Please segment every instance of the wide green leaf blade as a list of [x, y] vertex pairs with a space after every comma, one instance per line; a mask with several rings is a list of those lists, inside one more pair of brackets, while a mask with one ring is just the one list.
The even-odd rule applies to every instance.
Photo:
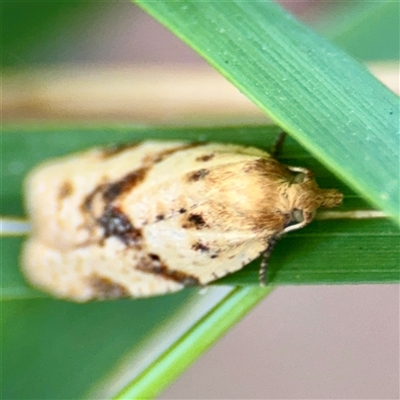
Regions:
[[211, 2], [190, 0], [175, 2], [160, 2], [137, 0], [137, 3], [192, 47], [265, 111], [281, 126], [346, 182], [366, 198], [400, 222], [399, 207], [399, 99], [380, 83], [360, 64], [297, 21], [273, 2], [234, 1], [226, 2]]

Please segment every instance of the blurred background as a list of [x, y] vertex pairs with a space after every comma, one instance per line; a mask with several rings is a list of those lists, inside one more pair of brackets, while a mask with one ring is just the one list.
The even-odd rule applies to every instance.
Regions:
[[[3, 124], [87, 123], [184, 124], [263, 124], [269, 120], [179, 39], [130, 2], [75, 2], [3, 1], [2, 6], [2, 104]], [[325, 286], [324, 287], [279, 287], [275, 292], [177, 380], [160, 398], [165, 399], [250, 398], [316, 399], [320, 398], [399, 399], [399, 285]], [[299, 18], [336, 43], [362, 62], [374, 63], [374, 70], [394, 91], [399, 92], [398, 60], [399, 56], [399, 3], [391, 2], [391, 7], [380, 7], [385, 1], [367, 7], [361, 2], [316, 1], [286, 1], [281, 3]], [[17, 380], [19, 372], [30, 365], [14, 366], [13, 378]], [[190, 95], [194, 89], [198, 94], [195, 103]], [[149, 114], [149, 103], [154, 105]]]
[[[27, 1], [2, 2], [2, 42], [3, 46], [2, 59], [3, 66], [24, 67], [39, 65], [86, 63], [102, 64], [135, 63], [171, 63], [204, 64], [203, 59], [137, 7], [130, 2], [117, 1], [109, 2], [77, 2], [71, 1], [49, 2]], [[300, 1], [279, 1], [285, 8], [292, 12], [301, 20], [328, 34], [335, 32], [335, 42], [339, 44], [355, 57], [366, 60], [398, 60], [399, 40], [395, 33], [398, 26], [399, 17], [396, 13], [397, 8], [381, 8], [377, 3], [374, 8], [337, 1], [304, 0]], [[379, 36], [376, 29], [379, 23]], [[372, 24], [376, 25], [371, 29]]]
[[[192, 50], [130, 1], [96, 2], [80, 2], [67, 1], [47, 2], [27, 1], [2, 2], [2, 111], [3, 123], [25, 121], [47, 123], [51, 121], [108, 122], [131, 122], [138, 124], [176, 125], [265, 123], [269, 120], [251, 103]], [[375, 62], [372, 66], [382, 79], [398, 92], [399, 24], [399, 5], [395, 2], [381, 1], [366, 5], [362, 2], [315, 1], [283, 1], [283, 6], [293, 12], [302, 20], [362, 61]]]

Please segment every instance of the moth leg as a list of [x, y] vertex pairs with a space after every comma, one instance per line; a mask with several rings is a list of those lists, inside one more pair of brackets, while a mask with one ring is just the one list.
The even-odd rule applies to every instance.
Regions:
[[271, 156], [275, 159], [277, 159], [280, 155], [282, 153], [283, 145], [287, 135], [286, 132], [282, 131], [283, 132], [280, 132], [271, 150]]
[[269, 241], [267, 249], [263, 252], [262, 256], [262, 260], [260, 265], [259, 274], [259, 280], [260, 286], [266, 286], [267, 284], [267, 276], [269, 259], [276, 244], [280, 237], [281, 236], [274, 236]]

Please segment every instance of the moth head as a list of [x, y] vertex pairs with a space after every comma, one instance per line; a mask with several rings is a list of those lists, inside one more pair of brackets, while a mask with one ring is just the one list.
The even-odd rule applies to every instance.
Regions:
[[341, 203], [343, 196], [340, 192], [334, 189], [320, 189], [314, 179], [312, 172], [306, 169], [298, 167], [288, 167], [292, 174], [291, 179], [287, 188], [286, 194], [289, 204], [290, 212], [288, 216], [288, 221], [282, 233], [284, 233], [301, 228], [311, 222], [315, 215], [316, 211], [319, 207], [325, 207], [329, 208], [337, 206]]

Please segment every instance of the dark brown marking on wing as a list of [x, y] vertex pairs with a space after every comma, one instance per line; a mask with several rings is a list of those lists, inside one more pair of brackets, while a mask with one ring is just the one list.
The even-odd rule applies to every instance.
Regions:
[[203, 218], [201, 214], [199, 214], [191, 213], [183, 224], [182, 227], [186, 229], [189, 228], [201, 229], [208, 226]]
[[100, 184], [92, 191], [85, 197], [81, 207], [83, 211], [88, 213], [93, 216], [93, 205], [97, 195], [101, 195], [100, 199], [103, 203], [103, 209], [104, 209], [117, 198], [124, 193], [131, 190], [145, 179], [147, 173], [149, 169], [148, 167], [142, 167], [129, 173], [120, 179], [110, 183], [109, 182]]
[[125, 244], [128, 246], [139, 245], [142, 239], [142, 235], [141, 230], [134, 227], [131, 223], [129, 219], [119, 208], [112, 206], [108, 206], [105, 210], [103, 214], [97, 219], [97, 223], [103, 228], [103, 232], [104, 238], [108, 238], [114, 236], [121, 240]]
[[187, 210], [185, 208], [181, 208], [180, 210], [179, 208], [179, 213], [182, 214], [186, 212]]
[[191, 248], [196, 251], [205, 252], [209, 252], [210, 248], [206, 245], [200, 242], [197, 242], [193, 244]]
[[99, 184], [96, 188], [85, 197], [81, 207], [83, 211], [91, 214], [92, 213], [93, 203], [96, 196], [97, 195], [102, 193], [107, 185], [105, 184]]
[[121, 143], [108, 146], [101, 149], [101, 158], [106, 159], [112, 157], [121, 153], [129, 149], [132, 149], [136, 147], [141, 143], [139, 142], [135, 143]]
[[144, 180], [149, 169], [148, 167], [143, 167], [138, 169], [131, 172], [115, 182], [109, 184], [104, 188], [103, 193], [103, 199], [108, 203], [113, 201], [122, 194], [133, 189], [133, 188], [139, 184]]
[[198, 278], [182, 271], [170, 269], [160, 258], [157, 254], [151, 253], [141, 259], [136, 267], [140, 271], [160, 276], [166, 279], [172, 280], [185, 286], [185, 287], [194, 286], [200, 285]]
[[74, 189], [72, 183], [68, 181], [66, 181], [62, 183], [63, 184], [59, 187], [58, 198], [60, 200], [62, 200], [71, 195], [72, 195]]
[[188, 181], [191, 182], [198, 181], [206, 177], [210, 172], [208, 169], [201, 169], [194, 172], [192, 172], [188, 174]]
[[196, 161], [201, 162], [206, 162], [212, 159], [215, 155], [214, 153], [209, 153], [211, 154], [207, 154], [199, 156], [196, 159]]
[[158, 214], [156, 217], [156, 221], [161, 221], [165, 219], [165, 216], [162, 214]]
[[93, 222], [103, 228], [103, 239], [115, 236], [128, 246], [139, 246], [142, 238], [141, 231], [132, 225], [129, 218], [117, 207], [112, 204], [118, 197], [131, 190], [137, 185], [144, 180], [148, 169], [147, 167], [143, 167], [129, 173], [122, 178], [111, 183], [104, 183], [100, 184], [90, 193], [86, 196], [81, 206], [82, 210], [90, 216], [91, 220], [87, 221], [87, 229], [93, 229]]
[[99, 299], [108, 299], [125, 298], [130, 296], [129, 292], [124, 286], [120, 284], [115, 282], [107, 277], [100, 276], [96, 274], [92, 274], [88, 279], [88, 283], [95, 293], [95, 297]]

